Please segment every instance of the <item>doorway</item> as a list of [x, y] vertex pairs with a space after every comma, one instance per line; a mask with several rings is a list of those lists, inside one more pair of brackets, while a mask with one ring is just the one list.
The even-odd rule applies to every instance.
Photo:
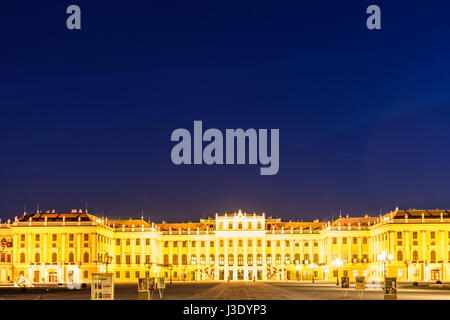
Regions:
[[35, 272], [34, 270], [34, 280], [32, 280], [36, 283], [40, 282], [40, 273], [37, 269]]
[[440, 270], [431, 270], [431, 281], [439, 281], [440, 279]]

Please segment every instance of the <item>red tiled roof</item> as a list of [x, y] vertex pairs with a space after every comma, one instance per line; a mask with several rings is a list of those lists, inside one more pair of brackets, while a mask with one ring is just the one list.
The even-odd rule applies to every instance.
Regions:
[[377, 218], [375, 217], [351, 217], [347, 218], [340, 218], [336, 220], [331, 223], [331, 226], [338, 226], [340, 222], [341, 226], [346, 226], [349, 224], [352, 226], [357, 226], [359, 222], [361, 226], [368, 226], [370, 221], [370, 225], [372, 225], [377, 222]]
[[44, 222], [46, 218], [48, 222], [58, 222], [63, 220], [63, 216], [65, 219], [65, 221], [78, 221], [80, 218], [80, 221], [95, 221], [95, 216], [87, 213], [34, 213], [32, 214], [26, 214], [20, 218], [19, 217], [19, 222], [26, 222], [31, 220], [33, 222]]
[[137, 228], [142, 226], [143, 224], [144, 226], [144, 228], [150, 228], [151, 226], [151, 224], [146, 221], [141, 219], [127, 220], [120, 220], [116, 219], [114, 220], [108, 220], [108, 223], [112, 225], [113, 224], [115, 224], [115, 227], [122, 227], [122, 225], [127, 228], [135, 227]]

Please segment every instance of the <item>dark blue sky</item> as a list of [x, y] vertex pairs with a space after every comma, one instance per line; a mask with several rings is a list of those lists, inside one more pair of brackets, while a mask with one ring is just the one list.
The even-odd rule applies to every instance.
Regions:
[[[202, 217], [239, 209], [262, 212], [288, 220], [337, 217], [339, 210], [350, 215], [375, 214], [395, 208], [450, 208], [450, 40], [449, 3], [445, 1], [264, 1], [73, 1], [5, 2], [2, 6], [0, 24], [1, 45], [0, 58], [1, 155], [0, 160], [0, 218], [19, 216], [25, 207], [64, 210], [87, 206], [94, 213], [123, 218], [140, 216], [140, 212], [156, 221], [196, 220]], [[205, 128], [280, 128], [280, 170], [277, 176], [259, 176], [259, 166], [174, 166], [170, 160], [170, 133], [177, 128], [192, 128], [194, 120], [202, 120]], [[382, 30], [370, 31], [365, 27], [366, 7], [376, 3], [382, 8]], [[66, 6], [78, 4], [82, 11], [82, 31], [69, 31], [66, 27]]]

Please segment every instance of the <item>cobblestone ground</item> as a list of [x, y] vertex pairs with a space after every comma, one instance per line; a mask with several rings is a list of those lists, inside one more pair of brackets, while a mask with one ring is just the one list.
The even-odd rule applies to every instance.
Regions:
[[[383, 300], [384, 296], [381, 290], [365, 290], [362, 296], [352, 287], [346, 292], [332, 284], [319, 284], [288, 282], [230, 282], [224, 283], [216, 282], [196, 283], [184, 282], [180, 283], [167, 284], [162, 300], [331, 300], [356, 300], [360, 299], [369, 300]], [[0, 300], [90, 300], [90, 290], [66, 292], [52, 292], [41, 294], [36, 293], [14, 294], [0, 294]], [[399, 289], [398, 300], [450, 300], [450, 290], [408, 289]], [[137, 300], [137, 285], [127, 284], [118, 284], [115, 288], [115, 299], [120, 300]], [[161, 300], [157, 293], [152, 299]]]

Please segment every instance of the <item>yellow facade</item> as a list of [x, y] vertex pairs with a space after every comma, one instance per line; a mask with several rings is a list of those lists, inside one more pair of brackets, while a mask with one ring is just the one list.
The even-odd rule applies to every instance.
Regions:
[[[396, 210], [380, 217], [340, 218], [331, 222], [286, 222], [261, 215], [238, 212], [201, 220], [197, 223], [152, 223], [142, 220], [112, 220], [96, 217], [80, 210], [74, 210], [70, 213], [38, 212], [0, 224], [0, 284], [7, 284], [16, 281], [21, 274], [33, 283], [89, 283], [92, 273], [109, 271], [114, 273], [116, 282], [135, 282], [138, 278], [148, 276], [163, 276], [174, 281], [239, 280], [257, 281], [266, 280], [319, 280], [336, 281], [337, 277], [348, 276], [352, 282], [356, 276], [364, 276], [369, 282], [382, 280], [385, 274], [397, 277], [399, 281], [450, 281], [450, 212], [445, 210]], [[379, 256], [384, 252], [393, 259], [384, 263]]]

